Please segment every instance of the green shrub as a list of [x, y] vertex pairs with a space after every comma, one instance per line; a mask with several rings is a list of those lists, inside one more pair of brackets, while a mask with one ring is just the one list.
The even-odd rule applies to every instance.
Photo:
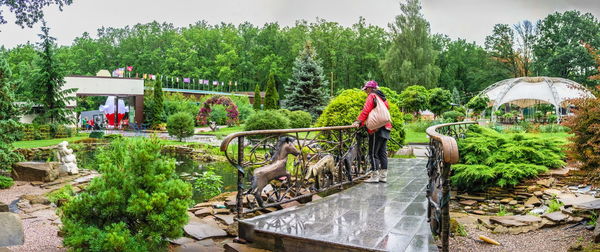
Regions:
[[244, 131], [254, 130], [277, 129], [286, 129], [290, 127], [290, 123], [289, 119], [285, 117], [279, 112], [275, 110], [265, 110], [263, 111], [259, 111], [249, 117], [247, 121], [244, 126]]
[[[323, 112], [316, 121], [316, 127], [339, 126], [350, 125], [355, 121], [362, 110], [367, 94], [359, 89], [348, 89], [341, 92], [339, 95], [332, 99]], [[394, 152], [398, 150], [401, 146], [396, 143], [403, 143], [405, 138], [405, 132], [403, 126], [404, 114], [400, 112], [400, 111], [396, 105], [390, 102], [390, 109], [389, 109], [392, 120], [393, 129], [391, 132], [391, 138], [396, 141], [388, 141], [388, 149]]]
[[12, 178], [0, 175], [0, 189], [5, 189], [11, 187], [14, 183], [13, 179]]
[[202, 200], [207, 200], [215, 196], [219, 195], [222, 191], [223, 184], [223, 180], [222, 176], [216, 175], [213, 170], [204, 171], [204, 172], [198, 176], [194, 184], [194, 188], [199, 191], [202, 195]]
[[104, 132], [102, 131], [92, 131], [91, 133], [90, 131], [89, 138], [99, 138], [97, 139], [103, 138], [104, 134]]
[[546, 213], [550, 213], [555, 212], [560, 210], [560, 209], [564, 204], [556, 199], [552, 199], [548, 205], [548, 210], [547, 208]]
[[447, 111], [442, 114], [442, 118], [444, 119], [444, 122], [457, 122], [462, 120], [460, 119], [464, 119], [465, 115], [463, 113], [456, 111]]
[[538, 128], [539, 132], [544, 133], [552, 133], [569, 132], [570, 130], [569, 128], [561, 125], [555, 124], [549, 124], [547, 125], [540, 125]]
[[165, 94], [164, 98], [164, 102], [163, 102], [166, 115], [172, 115], [179, 112], [185, 112], [189, 114], [194, 118], [198, 112], [200, 108], [201, 103], [197, 100], [193, 98], [187, 97], [180, 93], [168, 93], [170, 94]]
[[248, 117], [254, 113], [255, 113], [255, 110], [249, 100], [248, 96], [231, 96], [230, 98], [232, 99], [237, 106], [237, 107], [239, 114], [239, 118], [241, 121], [245, 121]]
[[61, 219], [63, 223], [64, 245], [76, 251], [160, 251], [166, 249], [167, 239], [174, 239], [182, 236], [182, 228], [188, 221], [187, 209], [191, 203], [192, 190], [191, 185], [180, 180], [175, 173], [175, 160], [162, 155], [160, 141], [155, 138], [127, 138], [114, 142], [98, 154], [98, 169], [103, 175], [95, 178], [85, 190], [68, 202], [62, 207]]
[[504, 187], [517, 185], [522, 179], [533, 177], [552, 168], [557, 168], [565, 165], [563, 149], [564, 142], [556, 139], [546, 139], [520, 134], [503, 134], [488, 128], [473, 125], [465, 138], [458, 141], [460, 157], [460, 163], [452, 166], [454, 173], [451, 179], [453, 184], [462, 190], [473, 191], [481, 190], [491, 186], [497, 186]]
[[474, 114], [477, 115], [481, 114], [488, 106], [489, 98], [486, 96], [474, 96], [466, 105], [466, 107], [472, 110], [473, 110]]
[[213, 105], [210, 112], [209, 119], [210, 121], [214, 121], [219, 125], [225, 125], [227, 121], [227, 112], [225, 106], [221, 105]]
[[558, 116], [554, 114], [550, 114], [547, 118], [548, 118], [548, 122], [551, 123], [555, 123], [557, 121], [558, 117]]
[[406, 123], [412, 122], [414, 120], [414, 116], [411, 114], [410, 113], [406, 113], [405, 115], [404, 113], [404, 118], [403, 118]]
[[62, 188], [52, 192], [47, 195], [48, 200], [53, 203], [57, 205], [60, 200], [66, 200], [68, 201], [72, 199], [74, 195], [74, 193], [72, 185], [68, 184], [62, 187]]
[[194, 132], [194, 120], [192, 116], [188, 113], [184, 112], [180, 112], [169, 116], [167, 124], [167, 130], [169, 135], [177, 137], [181, 142], [183, 138], [193, 136]]
[[276, 111], [286, 118], [288, 118], [289, 119], [291, 115], [291, 111], [287, 109], [280, 109], [276, 110]]
[[289, 116], [290, 123], [290, 127], [293, 128], [307, 128], [311, 126], [312, 122], [312, 117], [309, 112], [301, 111], [292, 111]]

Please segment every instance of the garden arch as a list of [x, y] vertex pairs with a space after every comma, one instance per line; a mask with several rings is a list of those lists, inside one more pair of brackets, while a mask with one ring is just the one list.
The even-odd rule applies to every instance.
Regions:
[[[540, 77], [524, 77], [508, 79], [497, 82], [493, 84], [481, 92], [480, 95], [486, 95], [490, 100], [488, 105], [492, 106], [492, 115], [502, 104], [513, 104], [522, 108], [529, 107], [536, 104], [550, 104], [554, 106], [556, 114], [560, 121], [560, 108], [565, 108], [569, 106], [568, 100], [579, 98], [594, 97], [592, 93], [582, 85], [573, 81], [567, 79], [554, 77]], [[493, 116], [491, 120], [495, 120]]]
[[238, 124], [239, 120], [239, 113], [237, 109], [237, 105], [229, 97], [220, 95], [217, 95], [210, 98], [204, 102], [198, 114], [197, 118], [197, 122], [201, 125], [207, 125], [210, 114], [212, 110], [212, 106], [217, 105], [222, 105], [226, 107], [227, 115], [227, 125], [231, 126], [232, 125]]

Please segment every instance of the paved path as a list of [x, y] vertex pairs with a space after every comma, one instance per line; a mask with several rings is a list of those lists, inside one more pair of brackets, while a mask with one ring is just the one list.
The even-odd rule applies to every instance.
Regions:
[[270, 235], [279, 234], [283, 237], [297, 238], [302, 247], [305, 243], [342, 245], [343, 250], [409, 251], [438, 251], [433, 239], [426, 217], [426, 191], [427, 176], [425, 167], [427, 159], [391, 159], [389, 165], [388, 183], [370, 184], [363, 183], [346, 190], [303, 205], [282, 210], [241, 221], [253, 227], [253, 234], [258, 235], [262, 232]]
[[[118, 134], [122, 135], [126, 137], [146, 137], [155, 136], [162, 139], [175, 140], [179, 140], [176, 138], [171, 136], [167, 133], [162, 132], [152, 133], [140, 131], [140, 132], [133, 131], [111, 130], [103, 130], [105, 133], [105, 135]], [[211, 135], [204, 135], [196, 134], [183, 140], [185, 142], [190, 142], [201, 143], [210, 145], [215, 146], [220, 146], [222, 141], [215, 136]], [[89, 133], [92, 131], [83, 130], [79, 132], [85, 133]]]

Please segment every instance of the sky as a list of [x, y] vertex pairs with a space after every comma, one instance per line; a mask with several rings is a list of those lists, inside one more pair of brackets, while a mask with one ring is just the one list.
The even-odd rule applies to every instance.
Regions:
[[[359, 16], [363, 16], [368, 23], [387, 28], [388, 24], [394, 21], [394, 17], [400, 13], [399, 0], [209, 0], [126, 0], [73, 0], [73, 4], [65, 7], [61, 13], [55, 5], [45, 8], [46, 19], [51, 29], [51, 35], [56, 37], [59, 45], [70, 45], [73, 39], [88, 31], [92, 36], [96, 36], [96, 30], [101, 27], [120, 27], [153, 21], [168, 22], [180, 27], [186, 26], [200, 20], [205, 20], [212, 24], [223, 22], [237, 24], [247, 21], [259, 26], [269, 22], [277, 22], [284, 26], [293, 26], [296, 20], [303, 19], [311, 22], [319, 18], [337, 22], [345, 26], [350, 26], [358, 21]], [[494, 25], [498, 23], [515, 24], [524, 20], [536, 21], [556, 11], [577, 10], [591, 13], [600, 19], [600, 0], [421, 0], [423, 14], [430, 23], [432, 33], [443, 33], [453, 39], [462, 38], [482, 46], [486, 36], [490, 34]], [[22, 28], [14, 24], [14, 15], [5, 8], [0, 8], [9, 23], [0, 25], [0, 45], [10, 48], [28, 41], [38, 42], [39, 25]]]

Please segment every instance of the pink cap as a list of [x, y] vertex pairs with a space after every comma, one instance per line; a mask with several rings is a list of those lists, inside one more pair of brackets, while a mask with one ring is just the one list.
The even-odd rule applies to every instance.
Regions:
[[367, 88], [371, 88], [378, 89], [378, 84], [376, 81], [372, 80], [369, 80], [371, 81], [367, 81], [363, 87], [362, 90], [365, 90]]

